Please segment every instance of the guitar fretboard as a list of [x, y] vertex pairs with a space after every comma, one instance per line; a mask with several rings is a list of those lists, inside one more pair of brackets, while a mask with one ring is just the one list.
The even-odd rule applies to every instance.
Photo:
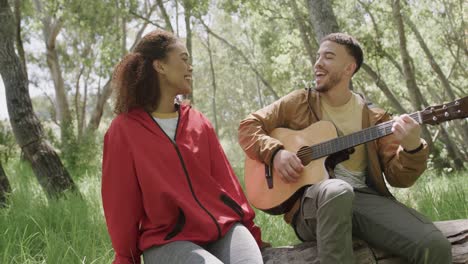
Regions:
[[[307, 148], [303, 148], [297, 153], [300, 158], [302, 157], [309, 156], [308, 158], [312, 160], [331, 155], [331, 154], [374, 140], [388, 135], [392, 133], [391, 129], [394, 121], [387, 121], [376, 126], [370, 127], [360, 131], [341, 137], [340, 137], [311, 146]], [[420, 111], [408, 115], [416, 121], [421, 124], [422, 123]]]

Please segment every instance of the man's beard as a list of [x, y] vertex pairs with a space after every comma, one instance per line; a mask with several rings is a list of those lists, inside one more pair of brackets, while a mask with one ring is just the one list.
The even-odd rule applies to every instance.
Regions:
[[330, 74], [329, 79], [328, 81], [320, 85], [315, 87], [315, 89], [317, 92], [324, 93], [328, 91], [333, 87], [337, 85], [341, 80], [342, 79], [341, 74], [337, 73], [328, 73]]

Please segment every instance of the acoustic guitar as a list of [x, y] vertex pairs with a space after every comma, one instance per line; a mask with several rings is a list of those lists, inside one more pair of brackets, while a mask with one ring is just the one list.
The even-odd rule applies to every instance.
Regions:
[[[271, 169], [262, 162], [246, 157], [245, 164], [245, 178], [246, 194], [249, 201], [253, 206], [267, 213], [277, 215], [289, 211], [294, 203], [302, 194], [304, 189], [313, 184], [329, 178], [327, 167], [330, 157], [359, 145], [392, 134], [391, 128], [394, 121], [388, 121], [342, 137], [337, 137], [336, 129], [332, 122], [325, 121], [319, 121], [302, 130], [293, 130], [285, 128], [276, 128], [268, 135], [279, 140], [284, 145], [284, 149], [295, 152], [305, 167], [298, 181], [293, 183], [286, 183], [276, 174], [275, 170]], [[420, 124], [434, 125], [450, 120], [466, 118], [468, 114], [468, 96], [446, 104], [428, 107], [424, 110], [409, 115]]]

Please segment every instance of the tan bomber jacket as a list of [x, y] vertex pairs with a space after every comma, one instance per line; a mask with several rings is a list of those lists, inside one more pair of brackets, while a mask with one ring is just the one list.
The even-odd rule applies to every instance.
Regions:
[[[241, 147], [249, 157], [271, 165], [274, 154], [283, 147], [282, 143], [268, 135], [274, 128], [283, 127], [295, 130], [301, 130], [320, 120], [322, 115], [320, 108], [320, 98], [317, 92], [309, 89], [300, 89], [292, 92], [270, 105], [251, 114], [245, 119], [240, 122], [238, 138]], [[404, 188], [412, 186], [426, 168], [429, 151], [426, 142], [422, 139], [423, 148], [418, 152], [411, 154], [404, 151], [395, 137], [391, 134], [382, 138], [366, 143], [368, 162], [368, 175], [365, 183], [383, 196], [392, 196], [385, 184], [384, 177], [391, 186]], [[390, 115], [380, 108], [369, 108], [366, 104], [363, 108], [362, 129], [390, 120]], [[289, 223], [295, 212], [299, 207], [297, 203], [292, 210], [286, 214], [285, 220]]]

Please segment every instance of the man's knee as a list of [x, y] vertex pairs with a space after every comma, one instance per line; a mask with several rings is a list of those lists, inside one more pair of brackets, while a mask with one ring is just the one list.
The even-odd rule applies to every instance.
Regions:
[[434, 263], [443, 264], [447, 263], [448, 264], [452, 263], [451, 244], [443, 234], [439, 230], [438, 232], [434, 232], [430, 235], [424, 239], [420, 245], [420, 250], [421, 248], [419, 259], [422, 260], [417, 263], [427, 263], [429, 264]]
[[353, 199], [354, 195], [353, 189], [350, 184], [342, 180], [336, 179], [330, 179], [325, 181], [320, 184], [319, 195], [318, 200], [320, 204], [333, 203], [341, 203], [352, 204]]

